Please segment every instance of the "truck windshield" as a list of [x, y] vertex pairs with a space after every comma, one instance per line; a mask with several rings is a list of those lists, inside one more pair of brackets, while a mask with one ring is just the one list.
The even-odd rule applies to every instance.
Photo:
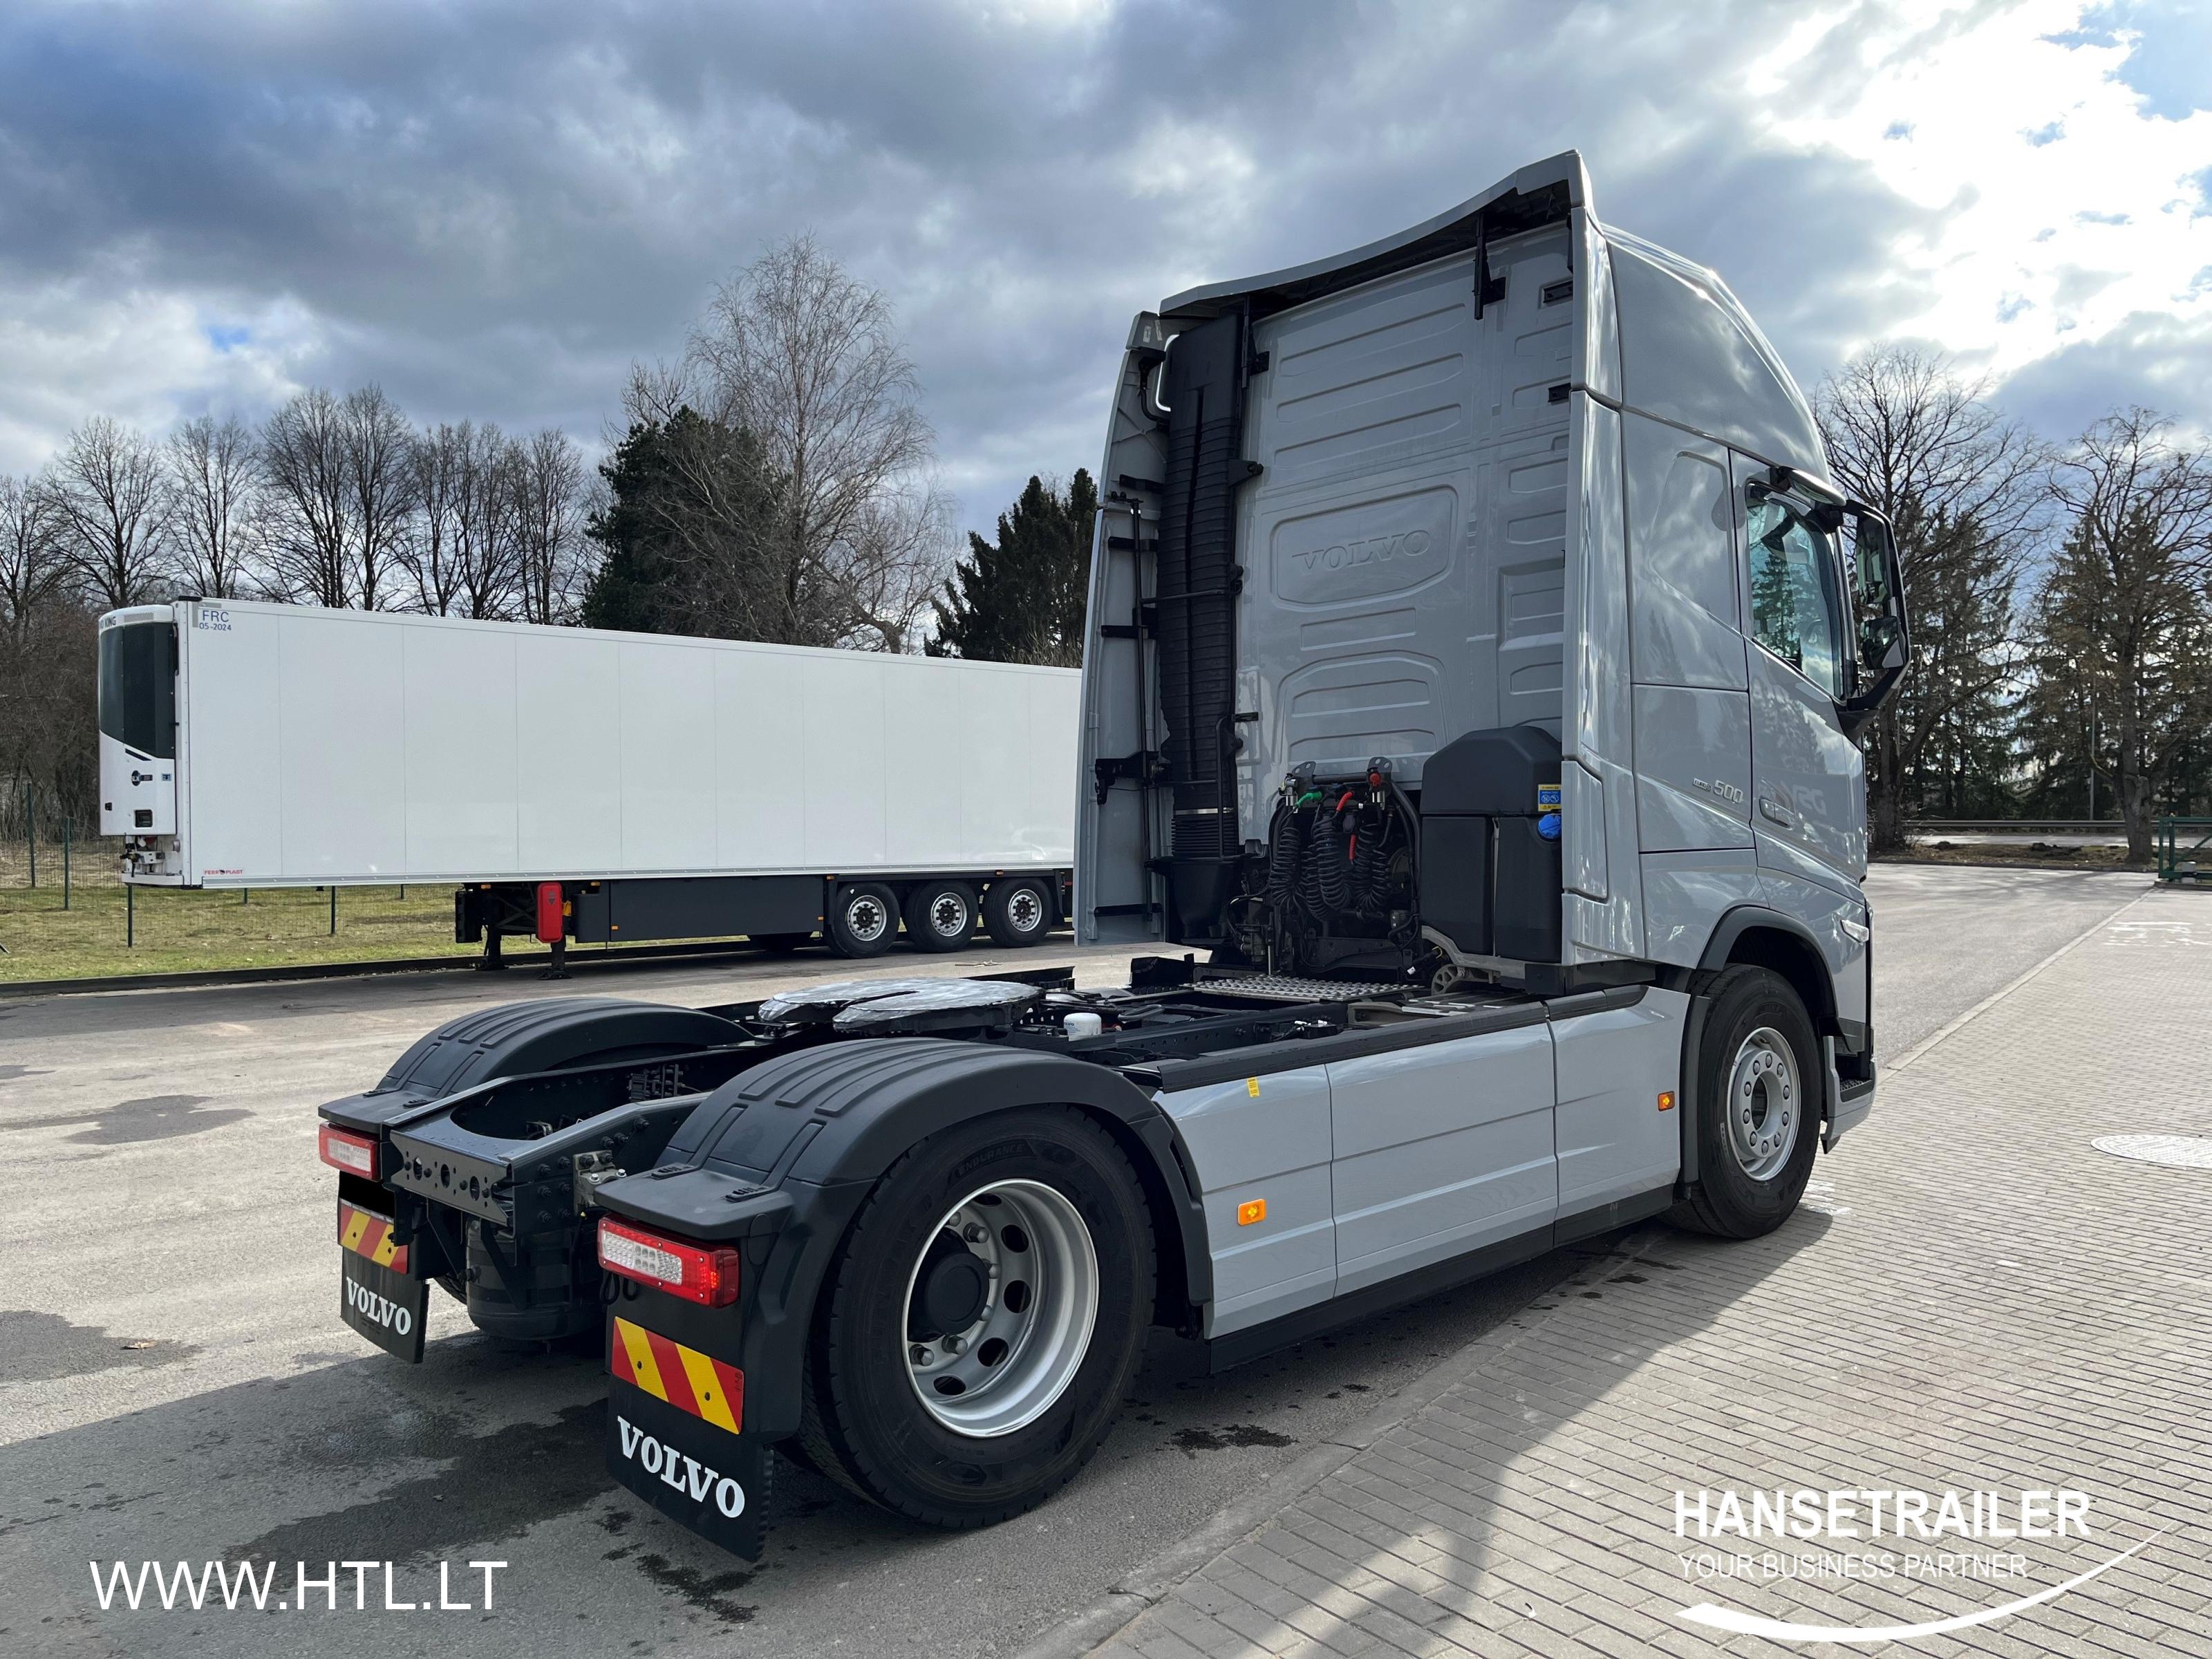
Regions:
[[124, 624], [101, 632], [98, 647], [98, 706], [101, 732], [147, 757], [167, 759], [174, 757], [174, 653], [173, 625], [164, 620]]

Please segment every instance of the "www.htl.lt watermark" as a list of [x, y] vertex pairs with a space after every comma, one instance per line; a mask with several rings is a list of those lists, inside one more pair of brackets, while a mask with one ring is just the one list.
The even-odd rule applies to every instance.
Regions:
[[[281, 1564], [210, 1560], [200, 1562], [118, 1561], [109, 1564], [89, 1562], [94, 1593], [101, 1611], [125, 1609], [327, 1612], [489, 1611], [494, 1605], [493, 1574], [508, 1566], [506, 1561], [470, 1561], [460, 1580], [461, 1598], [455, 1597], [452, 1562], [437, 1563], [436, 1596], [401, 1600], [398, 1590], [416, 1587], [397, 1583], [392, 1561], [346, 1560], [312, 1564], [295, 1561], [292, 1587], [279, 1595]], [[482, 1602], [469, 1600], [468, 1571], [482, 1574]], [[350, 1604], [342, 1599], [342, 1573], [350, 1573]]]

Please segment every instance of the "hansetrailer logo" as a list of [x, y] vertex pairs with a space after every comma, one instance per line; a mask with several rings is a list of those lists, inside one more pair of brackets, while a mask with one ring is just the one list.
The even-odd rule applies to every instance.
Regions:
[[374, 1322], [404, 1337], [411, 1334], [414, 1319], [410, 1310], [347, 1278], [343, 1282], [347, 1304]]
[[[1755, 1491], [1747, 1499], [1734, 1491], [1674, 1493], [1674, 1535], [1705, 1547], [1677, 1553], [1686, 1580], [1993, 1581], [2030, 1577], [2027, 1556], [1989, 1546], [2092, 1537], [2089, 1496], [2079, 1491], [1961, 1492], [1867, 1489]], [[2152, 1534], [2081, 1574], [2018, 1599], [1960, 1615], [1918, 1623], [1879, 1626], [1828, 1625], [1780, 1620], [1708, 1602], [1678, 1609], [1679, 1618], [1711, 1629], [1781, 1641], [1862, 1645], [1913, 1640], [1993, 1622], [2066, 1595], [2131, 1558], [2160, 1534]], [[1863, 1545], [1869, 1548], [1807, 1548], [1806, 1545]], [[1788, 1547], [1754, 1548], [1763, 1541]]]
[[617, 1424], [621, 1453], [624, 1459], [637, 1463], [646, 1473], [696, 1502], [704, 1504], [711, 1495], [714, 1506], [726, 1517], [734, 1519], [743, 1513], [746, 1499], [740, 1483], [652, 1437], [618, 1414]]
[[[465, 1570], [482, 1573], [483, 1594], [480, 1604], [466, 1598], [470, 1587], [465, 1572], [457, 1600], [451, 1562], [437, 1563], [437, 1596], [400, 1601], [393, 1562], [362, 1560], [296, 1564], [290, 1592], [279, 1596], [281, 1563], [203, 1561], [89, 1563], [96, 1599], [101, 1610], [267, 1611], [490, 1611], [494, 1606], [493, 1573], [509, 1565], [506, 1561], [469, 1561]], [[342, 1574], [351, 1573], [351, 1606], [342, 1601]], [[381, 1602], [371, 1592], [369, 1574], [380, 1574]]]

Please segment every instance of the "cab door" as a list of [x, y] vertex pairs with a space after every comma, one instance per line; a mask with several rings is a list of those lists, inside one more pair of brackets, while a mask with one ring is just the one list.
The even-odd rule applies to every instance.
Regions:
[[1838, 703], [1850, 690], [1852, 673], [1838, 547], [1822, 507], [1813, 499], [1771, 484], [1767, 469], [1735, 457], [1735, 494], [1744, 563], [1744, 634], [1751, 643], [1748, 678], [1752, 733], [1753, 792], [1751, 822], [1758, 864], [1783, 882], [1809, 881], [1856, 900], [1867, 863], [1863, 757], [1842, 728]]

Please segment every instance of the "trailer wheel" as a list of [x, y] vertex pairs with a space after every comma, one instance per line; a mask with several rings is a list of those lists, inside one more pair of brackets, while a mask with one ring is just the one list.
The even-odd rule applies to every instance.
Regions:
[[1798, 1206], [1816, 1153], [1821, 1109], [1821, 1054], [1802, 1003], [1787, 981], [1764, 968], [1735, 967], [1725, 970], [1716, 985], [1706, 1015], [1693, 1100], [1699, 1174], [1694, 1192], [1670, 1212], [1670, 1219], [1692, 1231], [1738, 1239], [1758, 1237], [1778, 1228]]
[[1004, 948], [1021, 948], [1039, 945], [1054, 925], [1054, 906], [1042, 884], [1024, 878], [994, 883], [982, 904], [985, 926], [994, 943]]
[[973, 889], [963, 883], [945, 881], [921, 883], [910, 890], [904, 904], [904, 919], [908, 941], [921, 951], [943, 953], [964, 947], [971, 939], [976, 922], [976, 901]]
[[871, 957], [886, 951], [896, 939], [900, 917], [896, 901], [890, 889], [878, 883], [860, 883], [839, 888], [824, 918], [824, 936], [836, 954], [850, 958]]
[[920, 1143], [884, 1175], [856, 1217], [823, 1289], [809, 1348], [801, 1444], [811, 1462], [860, 1496], [922, 1523], [956, 1530], [994, 1523], [1040, 1504], [1080, 1470], [1108, 1432], [1140, 1358], [1153, 1296], [1154, 1241], [1136, 1172], [1110, 1136], [1074, 1109], [1029, 1108], [960, 1125]]

